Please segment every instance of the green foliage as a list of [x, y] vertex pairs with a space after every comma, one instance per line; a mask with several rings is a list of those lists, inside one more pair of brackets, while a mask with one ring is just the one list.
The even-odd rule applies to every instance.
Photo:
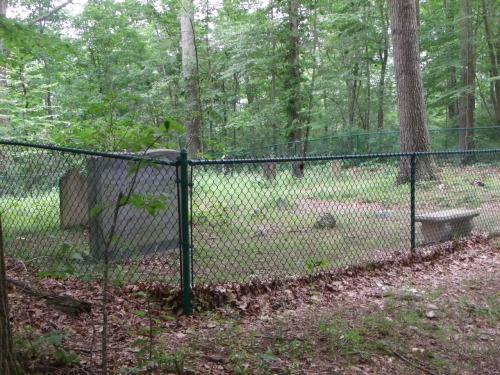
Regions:
[[38, 272], [38, 276], [43, 277], [50, 276], [48, 277], [63, 279], [70, 276], [86, 281], [90, 281], [91, 277], [86, 273], [82, 271], [82, 263], [85, 261], [97, 262], [88, 251], [83, 249], [79, 249], [77, 246], [64, 242], [61, 246], [58, 255], [54, 254], [59, 260], [59, 262], [50, 266], [46, 269]]
[[[293, 49], [288, 22], [288, 3], [223, 2], [216, 10], [210, 2], [199, 3], [194, 26], [197, 45], [198, 84], [200, 96], [203, 149], [199, 153], [206, 156], [253, 148], [252, 157], [290, 154], [297, 152], [288, 145], [290, 99], [298, 93], [298, 101], [293, 106], [298, 113], [297, 124], [301, 131], [299, 138], [318, 138], [377, 130], [397, 130], [396, 102], [392, 61], [388, 56], [390, 41], [387, 3], [382, 1], [336, 1], [315, 0], [302, 2], [299, 11], [299, 79], [290, 78], [290, 53]], [[168, 133], [159, 142], [159, 147], [180, 148], [187, 144], [182, 126], [190, 116], [184, 109], [185, 96], [180, 49], [180, 1], [170, 0], [154, 4], [137, 0], [121, 2], [92, 0], [86, 3], [78, 14], [69, 15], [63, 10], [36, 26], [25, 26], [47, 10], [44, 4], [24, 3], [16, 19], [0, 19], [0, 31], [7, 54], [1, 55], [6, 68], [6, 85], [0, 85], [0, 111], [5, 124], [0, 131], [1, 138], [49, 141], [69, 146], [103, 150], [143, 150], [158, 133]], [[457, 126], [457, 117], [450, 112], [464, 90], [459, 87], [460, 55], [459, 43], [460, 23], [457, 3], [433, 0], [421, 4], [419, 18], [424, 82], [430, 127], [438, 130]], [[478, 2], [474, 7], [477, 80], [476, 125], [496, 125], [491, 95], [496, 77], [491, 77], [491, 65], [484, 25], [484, 12], [494, 21], [500, 10], [497, 4], [486, 2], [486, 10]], [[396, 136], [356, 140], [347, 138], [306, 144], [307, 154], [389, 152], [398, 148]], [[458, 133], [432, 133], [433, 149], [457, 148]], [[498, 147], [500, 140], [493, 131], [477, 134], [476, 148]], [[283, 145], [263, 150], [255, 147], [279, 143]], [[492, 39], [498, 39], [498, 29], [492, 28]]]
[[44, 334], [38, 334], [30, 327], [24, 327], [24, 332], [21, 334], [15, 337], [16, 344], [21, 350], [26, 351], [31, 355], [42, 356], [49, 355], [61, 361], [66, 365], [79, 360], [78, 356], [72, 353], [68, 353], [63, 346], [64, 342], [70, 338], [70, 334], [64, 331], [58, 330], [53, 330]]
[[38, 26], [27, 26], [15, 20], [6, 18], [0, 14], [0, 38], [4, 47], [16, 53], [18, 59], [12, 60], [7, 60], [7, 55], [0, 52], [0, 64], [8, 63], [14, 66], [21, 66], [23, 62], [33, 57], [48, 56], [59, 58], [65, 57], [70, 53], [75, 52], [70, 43], [61, 39], [59, 35], [52, 33], [41, 33]]

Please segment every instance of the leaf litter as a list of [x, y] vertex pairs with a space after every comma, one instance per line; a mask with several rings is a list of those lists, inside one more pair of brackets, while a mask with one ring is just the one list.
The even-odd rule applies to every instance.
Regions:
[[[500, 367], [500, 279], [500, 239], [478, 235], [469, 238], [421, 248], [409, 255], [396, 254], [390, 259], [375, 261], [363, 267], [349, 267], [306, 277], [293, 277], [276, 280], [259, 279], [248, 283], [207, 284], [194, 287], [196, 311], [192, 317], [181, 316], [179, 289], [158, 282], [127, 284], [111, 287], [109, 299], [109, 373], [198, 374], [469, 374], [497, 374]], [[13, 259], [7, 259], [8, 277], [20, 279], [41, 290], [90, 302], [93, 310], [75, 317], [58, 312], [40, 300], [26, 295], [16, 288], [9, 289], [12, 324], [27, 372], [33, 374], [98, 374], [100, 365], [102, 285], [97, 282], [86, 282], [69, 277], [63, 280], [36, 276], [38, 270]], [[148, 343], [152, 332], [150, 322], [154, 330], [152, 362], [144, 361], [138, 366], [138, 358], [148, 357], [136, 343], [138, 338]], [[76, 356], [76, 360], [71, 357], [53, 357], [57, 349]], [[57, 346], [50, 340], [58, 336]]]

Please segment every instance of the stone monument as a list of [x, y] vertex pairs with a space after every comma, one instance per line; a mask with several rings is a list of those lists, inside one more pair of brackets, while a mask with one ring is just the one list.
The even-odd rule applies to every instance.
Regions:
[[59, 182], [60, 200], [60, 214], [61, 228], [66, 229], [77, 226], [84, 226], [88, 225], [89, 217], [88, 196], [87, 198], [88, 185], [86, 177], [76, 168], [72, 168], [60, 178]]
[[[138, 256], [152, 255], [165, 251], [176, 249], [179, 244], [179, 224], [177, 178], [176, 167], [172, 165], [158, 164], [151, 165], [147, 164], [143, 165], [137, 169], [137, 174], [131, 167], [139, 162], [108, 157], [91, 157], [87, 162], [89, 189], [89, 209], [98, 212], [90, 217], [90, 243], [92, 255], [98, 259], [103, 259], [113, 226], [116, 228], [108, 249], [109, 259], [114, 260], [126, 259]], [[145, 201], [155, 200], [159, 198], [164, 200], [167, 208], [158, 211], [153, 215], [143, 208], [138, 208], [129, 202], [120, 208], [115, 220], [115, 210], [120, 194], [125, 197], [130, 194], [140, 195]], [[180, 153], [174, 150], [150, 150], [144, 154], [136, 155], [150, 160], [175, 161]]]

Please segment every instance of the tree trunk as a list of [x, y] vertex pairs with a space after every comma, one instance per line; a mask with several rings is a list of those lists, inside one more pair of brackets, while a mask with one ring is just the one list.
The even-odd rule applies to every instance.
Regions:
[[[443, 0], [443, 7], [445, 10], [446, 18], [445, 29], [448, 35], [455, 35], [455, 16], [456, 16], [454, 8], [448, 4], [447, 0]], [[456, 100], [455, 95], [448, 104], [448, 113], [449, 127], [453, 128], [457, 126], [459, 111], [459, 104], [457, 99]], [[447, 85], [450, 92], [458, 91], [457, 74], [457, 70], [454, 64], [450, 64], [449, 69], [448, 77], [449, 76]]]
[[12, 334], [9, 317], [8, 299], [6, 277], [4, 257], [3, 238], [2, 225], [0, 216], [0, 343], [0, 374], [5, 375], [19, 375], [24, 373], [24, 372], [18, 361], [12, 338]]
[[474, 78], [475, 80], [474, 60], [473, 37], [472, 12], [472, 7], [471, 0], [460, 0], [460, 7], [461, 29], [460, 37], [461, 71], [461, 83], [460, 81], [461, 90], [459, 110], [459, 125], [461, 129], [459, 132], [459, 150], [468, 150], [474, 148], [472, 136], [473, 136], [475, 98]]
[[183, 0], [181, 6], [181, 38], [182, 60], [182, 71], [185, 84], [185, 107], [187, 116], [186, 121], [187, 133], [186, 140], [188, 151], [191, 157], [196, 157], [202, 151], [201, 136], [201, 112], [198, 71], [198, 61], [195, 41], [194, 18], [195, 9], [193, 0]]
[[318, 64], [316, 56], [318, 43], [317, 16], [317, 1], [314, 1], [313, 19], [312, 21], [313, 43], [311, 52], [312, 58], [312, 70], [309, 88], [308, 109], [307, 114], [305, 139], [303, 152], [305, 157], [308, 154], [309, 139], [312, 119], [312, 112], [314, 101], [314, 93], [316, 77], [317, 68]]
[[385, 1], [379, 1], [379, 7], [380, 15], [383, 27], [383, 35], [379, 45], [379, 57], [381, 62], [380, 75], [378, 89], [378, 101], [377, 124], [377, 129], [382, 130], [384, 126], [384, 109], [385, 87], [385, 82], [387, 69], [388, 57], [389, 46], [388, 33], [389, 26], [388, 15], [385, 6]]
[[[4, 90], [7, 86], [7, 80], [6, 75], [7, 73], [4, 65], [0, 63], [0, 99], [4, 94], [5, 96]], [[0, 0], [0, 16], [6, 17], [7, 6], [8, 6], [7, 0]], [[3, 48], [3, 40], [4, 39], [0, 38], [0, 54], [4, 54], [5, 52]], [[9, 119], [5, 116], [0, 116], [0, 123], [5, 123]], [[2, 125], [6, 127], [6, 124]]]
[[[299, 7], [298, 0], [289, 0], [287, 9], [289, 26], [288, 53], [287, 61], [288, 65], [288, 77], [285, 78], [285, 87], [287, 99], [286, 101], [287, 123], [287, 128], [288, 140], [293, 154], [297, 156], [303, 156], [303, 146], [301, 140], [302, 136], [301, 129], [300, 102], [301, 97], [300, 76], [300, 63], [299, 58], [300, 54], [299, 23]], [[292, 162], [292, 175], [299, 178], [303, 177], [303, 164], [300, 162]]]
[[490, 99], [494, 108], [495, 116], [495, 124], [500, 126], [500, 81], [497, 56], [500, 58], [500, 50], [495, 51], [495, 45], [494, 43], [495, 37], [492, 32], [490, 21], [493, 17], [489, 14], [485, 0], [482, 0], [481, 3], [487, 44], [488, 46], [488, 54], [490, 62], [490, 78], [495, 81], [490, 82]]
[[285, 84], [287, 99], [287, 115], [288, 141], [300, 141], [300, 95], [300, 78], [299, 43], [298, 0], [289, 0], [288, 6], [289, 28], [288, 53], [287, 59], [288, 67], [288, 77], [285, 78]]
[[[419, 43], [415, 0], [389, 0], [393, 47], [398, 111], [398, 118], [400, 126], [400, 142], [401, 152], [430, 151], [430, 139], [426, 119], [426, 111], [423, 93], [423, 85], [420, 64]], [[418, 157], [416, 172], [416, 179], [435, 179], [434, 165], [431, 156]], [[402, 157], [400, 164], [397, 182], [404, 182], [409, 180], [411, 175], [410, 160], [406, 157]]]
[[[362, 126], [363, 130], [367, 132], [370, 131], [371, 113], [371, 62], [367, 57], [366, 67], [366, 101], [364, 115], [362, 119]], [[367, 56], [368, 56], [368, 46], [365, 50]]]

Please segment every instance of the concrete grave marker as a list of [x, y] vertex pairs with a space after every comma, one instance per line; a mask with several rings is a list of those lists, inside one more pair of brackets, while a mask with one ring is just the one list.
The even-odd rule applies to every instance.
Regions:
[[340, 177], [341, 174], [342, 164], [341, 160], [332, 160], [331, 163], [331, 172], [333, 177]]
[[60, 178], [59, 182], [60, 198], [60, 214], [61, 228], [65, 229], [77, 226], [84, 226], [88, 225], [89, 219], [89, 210], [87, 193], [88, 189], [88, 184], [84, 175], [76, 168], [72, 168]]
[[[137, 256], [152, 255], [177, 248], [179, 241], [178, 235], [179, 231], [177, 180], [176, 167], [158, 164], [153, 167], [149, 165], [140, 167], [137, 173], [133, 193], [156, 200], [160, 195], [165, 197], [166, 209], [158, 211], [153, 216], [143, 208], [136, 208], [131, 204], [127, 204], [119, 209], [114, 237], [109, 250], [109, 255], [111, 260], [125, 259]], [[99, 259], [103, 259], [106, 241], [108, 241], [113, 223], [114, 211], [119, 194], [127, 196], [135, 174], [129, 172], [130, 166], [137, 162], [126, 160], [101, 157], [94, 157], [88, 160], [89, 201], [91, 209], [99, 205], [104, 208], [90, 219], [90, 242], [92, 254]], [[152, 150], [143, 155], [147, 158], [168, 161], [175, 161], [180, 152], [173, 150]]]
[[272, 162], [266, 162], [264, 163], [263, 164], [263, 174], [265, 179], [269, 181], [273, 181], [276, 178], [277, 174], [277, 167], [276, 163]]

